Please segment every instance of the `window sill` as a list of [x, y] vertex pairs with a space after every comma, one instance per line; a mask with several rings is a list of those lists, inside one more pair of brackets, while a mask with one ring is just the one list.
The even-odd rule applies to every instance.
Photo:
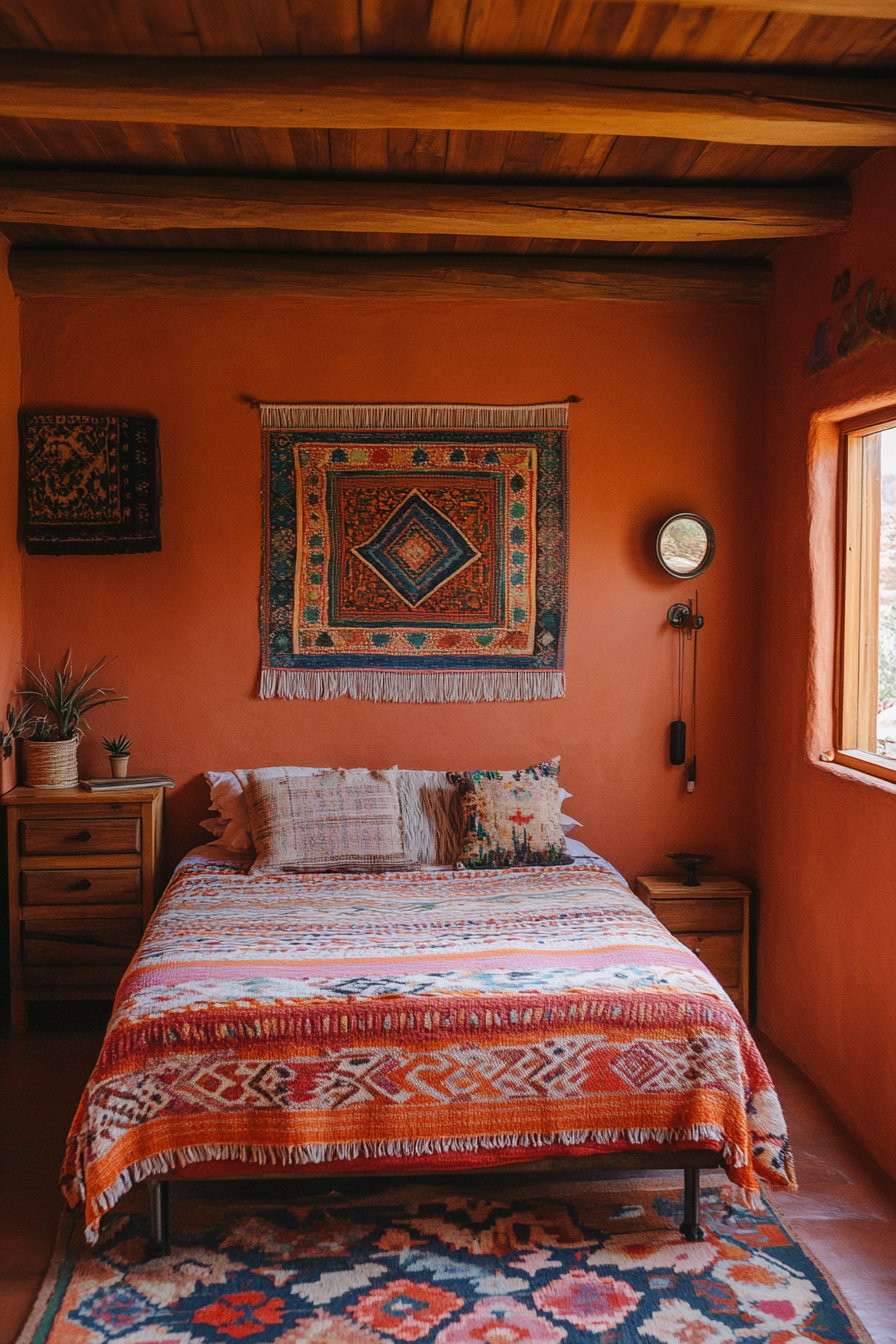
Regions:
[[836, 749], [833, 753], [833, 759], [832, 763], [885, 780], [890, 783], [896, 784], [896, 760], [891, 761], [885, 758], [866, 752], [854, 749]]

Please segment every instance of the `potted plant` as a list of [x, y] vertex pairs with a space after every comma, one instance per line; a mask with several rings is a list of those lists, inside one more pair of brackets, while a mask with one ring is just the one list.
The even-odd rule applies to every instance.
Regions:
[[103, 748], [108, 752], [111, 773], [114, 778], [126, 778], [128, 769], [131, 740], [123, 734], [111, 739], [107, 738], [102, 739]]
[[7, 760], [11, 757], [16, 739], [27, 737], [34, 729], [35, 721], [29, 717], [26, 709], [18, 710], [9, 703], [6, 709], [6, 721], [0, 721], [0, 749], [2, 749], [2, 759]]
[[22, 714], [29, 717], [30, 734], [22, 735], [26, 786], [34, 788], [62, 788], [76, 786], [78, 782], [77, 747], [83, 731], [89, 726], [84, 715], [101, 705], [124, 699], [110, 690], [90, 684], [109, 661], [104, 657], [78, 675], [74, 671], [69, 650], [61, 666], [48, 675], [39, 663], [36, 671], [24, 667], [28, 683], [17, 694], [23, 702]]

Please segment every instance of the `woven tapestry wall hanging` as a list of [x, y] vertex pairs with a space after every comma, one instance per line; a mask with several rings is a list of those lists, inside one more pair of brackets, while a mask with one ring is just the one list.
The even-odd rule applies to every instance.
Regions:
[[156, 420], [147, 418], [70, 414], [60, 415], [26, 414], [22, 418], [22, 460], [25, 514], [25, 548], [31, 554], [104, 554], [160, 551], [160, 487]]
[[262, 646], [261, 697], [324, 699], [345, 694], [357, 699], [430, 702], [552, 699], [564, 695], [563, 658], [566, 604], [566, 403], [523, 406], [403, 405], [262, 405], [265, 516], [261, 627]]

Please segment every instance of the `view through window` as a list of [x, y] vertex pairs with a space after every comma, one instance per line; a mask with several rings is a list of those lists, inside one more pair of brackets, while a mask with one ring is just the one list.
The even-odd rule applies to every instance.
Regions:
[[839, 753], [851, 753], [847, 763], [896, 780], [896, 415], [892, 412], [877, 424], [866, 421], [844, 435], [843, 476], [843, 550], [839, 703]]
[[877, 754], [896, 760], [896, 426], [873, 436], [879, 439], [880, 467], [880, 524], [878, 602], [878, 671], [876, 749]]

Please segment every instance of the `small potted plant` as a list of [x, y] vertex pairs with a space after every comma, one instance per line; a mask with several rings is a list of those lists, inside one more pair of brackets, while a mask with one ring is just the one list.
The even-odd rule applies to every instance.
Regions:
[[24, 667], [28, 684], [15, 694], [23, 701], [23, 708], [14, 725], [21, 727], [21, 716], [27, 716], [29, 732], [24, 730], [17, 735], [22, 735], [26, 786], [39, 789], [75, 787], [78, 782], [77, 747], [84, 730], [89, 727], [85, 715], [97, 707], [126, 698], [114, 695], [113, 690], [90, 685], [109, 660], [104, 657], [78, 675], [74, 671], [69, 650], [61, 666], [48, 675], [39, 663], [36, 671]]
[[114, 738], [102, 738], [102, 746], [108, 752], [111, 773], [114, 778], [125, 778], [127, 775], [131, 742], [126, 735], [122, 734]]

